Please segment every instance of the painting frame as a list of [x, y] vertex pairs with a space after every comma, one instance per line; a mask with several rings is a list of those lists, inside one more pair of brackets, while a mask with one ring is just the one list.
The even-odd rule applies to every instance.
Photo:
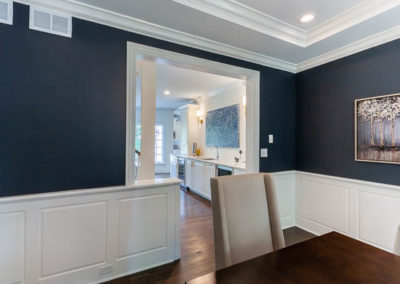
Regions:
[[387, 164], [400, 165], [400, 160], [398, 161], [383, 160], [363, 159], [358, 156], [359, 150], [359, 126], [358, 105], [359, 103], [364, 101], [373, 100], [380, 100], [385, 98], [394, 97], [400, 97], [400, 93], [394, 93], [390, 94], [384, 95], [357, 99], [354, 100], [354, 161], [359, 162], [374, 163], [383, 164]]

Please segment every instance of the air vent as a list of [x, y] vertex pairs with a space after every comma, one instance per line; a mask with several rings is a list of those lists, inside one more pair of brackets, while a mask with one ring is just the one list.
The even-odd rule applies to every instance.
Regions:
[[0, 0], [0, 23], [3, 23], [12, 25], [13, 23], [13, 1], [11, 0]]
[[43, 8], [31, 6], [30, 9], [30, 24], [29, 22], [30, 29], [41, 31], [67, 37], [72, 37], [72, 16]]

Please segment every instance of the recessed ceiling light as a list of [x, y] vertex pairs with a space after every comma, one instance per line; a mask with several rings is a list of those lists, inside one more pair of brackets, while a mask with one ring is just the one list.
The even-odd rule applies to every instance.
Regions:
[[166, 95], [170, 95], [170, 91], [169, 90], [165, 90], [164, 93]]
[[315, 19], [315, 15], [312, 13], [308, 13], [304, 14], [300, 19], [300, 22], [303, 23], [308, 23], [314, 20]]

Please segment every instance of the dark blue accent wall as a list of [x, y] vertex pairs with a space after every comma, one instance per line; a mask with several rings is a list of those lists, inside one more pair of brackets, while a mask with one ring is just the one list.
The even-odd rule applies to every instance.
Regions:
[[357, 99], [400, 92], [400, 39], [315, 68], [296, 74], [296, 170], [383, 183], [400, 185], [400, 165], [380, 164], [354, 161], [354, 100]]
[[29, 10], [28, 6], [14, 3], [14, 26], [0, 24], [0, 196], [7, 196], [84, 188], [102, 187], [124, 184], [125, 172], [126, 41], [130, 41], [242, 67], [261, 71], [260, 126], [260, 146], [267, 146], [267, 133], [275, 134], [275, 142], [270, 149], [270, 158], [260, 160], [260, 171], [277, 171], [294, 169], [294, 142], [295, 76], [290, 73], [195, 49], [73, 18], [73, 35], [72, 39], [30, 30], [28, 26]]

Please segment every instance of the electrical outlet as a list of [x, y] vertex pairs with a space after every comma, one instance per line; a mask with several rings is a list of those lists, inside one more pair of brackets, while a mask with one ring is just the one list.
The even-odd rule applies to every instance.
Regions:
[[263, 158], [268, 157], [268, 149], [267, 148], [263, 148], [262, 150], [261, 148], [261, 157]]
[[108, 265], [104, 266], [100, 268], [99, 269], [99, 274], [100, 276], [112, 273], [113, 271], [113, 266], [111, 265]]
[[271, 133], [268, 137], [269, 137], [269, 143], [272, 144], [274, 143], [274, 137]]

